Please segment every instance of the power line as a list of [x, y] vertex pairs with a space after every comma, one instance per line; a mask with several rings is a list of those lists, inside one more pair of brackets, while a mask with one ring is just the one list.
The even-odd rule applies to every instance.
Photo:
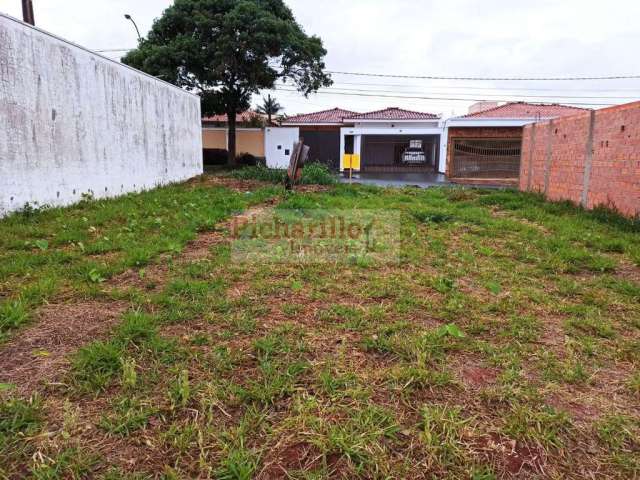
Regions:
[[597, 80], [610, 80], [633, 79], [640, 79], [640, 75], [620, 75], [598, 76], [588, 76], [582, 77], [578, 76], [564, 77], [489, 77], [467, 76], [445, 76], [423, 75], [413, 75], [381, 74], [356, 72], [334, 71], [327, 71], [327, 73], [339, 75], [359, 76], [385, 78], [419, 79], [434, 80], [477, 81], [574, 81]]
[[[465, 98], [443, 97], [411, 96], [387, 95], [381, 95], [365, 93], [334, 92], [322, 91], [318, 91], [317, 94], [339, 95], [346, 96], [376, 97], [385, 98], [390, 98], [416, 100], [433, 100], [456, 101], [472, 102], [477, 101], [484, 101], [484, 98]], [[566, 105], [583, 106], [607, 106], [614, 105], [611, 103], [596, 103], [574, 102], [561, 102]], [[298, 92], [294, 89], [288, 89], [276, 88], [277, 91], [281, 91]], [[493, 101], [506, 102], [511, 102], [515, 100], [503, 99], [493, 99]], [[541, 103], [551, 103], [549, 102], [538, 102]]]
[[[525, 98], [542, 98], [565, 99], [599, 99], [604, 100], [608, 99], [625, 100], [636, 98], [634, 95], [626, 96], [581, 96], [559, 95], [561, 96], [553, 95], [528, 95], [514, 94], [514, 96]], [[338, 87], [341, 91], [372, 93], [395, 93], [416, 94], [418, 95], [426, 93], [424, 92], [416, 92], [404, 91], [400, 92], [387, 90], [361, 89], [357, 89]], [[432, 91], [428, 94], [445, 95], [453, 94], [451, 92], [443, 91]], [[492, 94], [482, 94], [486, 97], [501, 97], [505, 95], [505, 93], [499, 94]], [[454, 93], [458, 95], [475, 95], [472, 93], [467, 94], [465, 93]], [[324, 90], [328, 90], [331, 88], [327, 88]]]
[[[381, 78], [415, 79], [434, 80], [476, 81], [579, 81], [612, 80], [640, 79], [640, 75], [617, 75], [595, 76], [540, 77], [490, 77], [468, 76], [448, 76], [414, 75], [382, 74], [373, 73], [336, 71], [328, 70], [326, 73], [339, 75], [358, 76]], [[134, 50], [137, 47], [128, 48], [98, 49], [93, 51], [100, 53], [103, 52], [116, 52]], [[273, 64], [272, 67], [279, 66], [279, 64]], [[389, 86], [402, 86], [400, 85], [386, 85]]]
[[545, 91], [558, 92], [562, 91], [573, 92], [640, 92], [640, 88], [608, 88], [604, 89], [592, 88], [571, 88], [567, 89], [557, 88], [512, 87], [500, 87], [457, 85], [434, 85], [420, 84], [422, 85], [395, 83], [397, 84], [381, 83], [344, 82], [334, 82], [333, 86], [345, 85], [362, 86], [396, 87], [419, 88], [423, 88], [427, 89], [434, 88], [460, 89], [471, 90], [496, 90], [500, 91], [504, 90], [509, 91]]

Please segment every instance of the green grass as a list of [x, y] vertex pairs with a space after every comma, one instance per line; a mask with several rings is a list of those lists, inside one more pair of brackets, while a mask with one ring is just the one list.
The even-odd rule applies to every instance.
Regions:
[[42, 427], [44, 418], [41, 401], [37, 396], [26, 400], [0, 397], [0, 460], [0, 476], [8, 477], [12, 474], [16, 475], [19, 470], [18, 466], [33, 454], [33, 446], [22, 439], [26, 437], [36, 435]]
[[428, 406], [423, 409], [420, 427], [422, 440], [428, 453], [429, 464], [446, 467], [464, 462], [465, 458], [464, 431], [472, 420], [463, 418], [459, 407], [437, 406]]
[[81, 389], [87, 391], [100, 392], [107, 388], [116, 378], [121, 377], [121, 384], [135, 386], [135, 360], [128, 359], [127, 355], [136, 355], [147, 359], [162, 356], [166, 358], [172, 357], [175, 353], [176, 348], [171, 341], [162, 337], [158, 333], [158, 318], [134, 310], [125, 314], [120, 324], [116, 327], [113, 337], [105, 341], [95, 341], [82, 348], [74, 355], [71, 371], [73, 383]]
[[126, 436], [137, 430], [145, 427], [148, 423], [150, 418], [156, 411], [154, 407], [148, 402], [127, 396], [116, 400], [112, 413], [103, 416], [99, 423], [99, 427], [112, 434]]
[[264, 188], [248, 195], [234, 192], [221, 187], [213, 188], [196, 180], [192, 185], [178, 185], [161, 188], [139, 194], [131, 194], [115, 199], [83, 201], [72, 207], [23, 210], [4, 219], [0, 223], [0, 299], [0, 341], [28, 322], [34, 309], [44, 302], [52, 302], [62, 290], [70, 290], [84, 296], [97, 294], [95, 287], [128, 268], [141, 268], [153, 262], [161, 255], [175, 255], [199, 232], [210, 230], [225, 216], [276, 194], [276, 188]]
[[[87, 201], [68, 209], [28, 210], [0, 221], [0, 339], [17, 338], [38, 316], [39, 305], [90, 301], [128, 303], [126, 311], [109, 331], [69, 354], [70, 363], [43, 396], [32, 398], [12, 385], [0, 384], [0, 477], [137, 479], [150, 478], [419, 478], [633, 478], [638, 476], [640, 367], [640, 226], [604, 209], [588, 212], [564, 203], [547, 203], [541, 196], [508, 191], [457, 188], [391, 189], [336, 184], [318, 193], [285, 192], [273, 186], [246, 193], [211, 185], [204, 179], [109, 201]], [[343, 263], [245, 262], [234, 256], [233, 246], [222, 241], [227, 233], [215, 225], [228, 216], [273, 197], [283, 221], [294, 222], [310, 210], [382, 209], [397, 213], [400, 244], [379, 246], [395, 260], [352, 258]], [[187, 257], [183, 253], [190, 239], [209, 234], [209, 254], [204, 258]], [[283, 173], [258, 168], [233, 171], [234, 177], [279, 182]], [[137, 282], [121, 285], [112, 278], [130, 267]], [[131, 464], [128, 458], [143, 450], [145, 461]], [[313, 166], [306, 167], [307, 179], [315, 175]]]
[[0, 307], [0, 341], [12, 331], [17, 329], [28, 321], [30, 316], [28, 308], [25, 305], [23, 301], [19, 300], [4, 302]]

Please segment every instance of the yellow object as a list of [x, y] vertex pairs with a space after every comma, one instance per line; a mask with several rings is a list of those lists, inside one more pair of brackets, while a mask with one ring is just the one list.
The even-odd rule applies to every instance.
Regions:
[[348, 169], [359, 170], [360, 168], [360, 155], [358, 154], [344, 154], [343, 159], [343, 167], [344, 169]]

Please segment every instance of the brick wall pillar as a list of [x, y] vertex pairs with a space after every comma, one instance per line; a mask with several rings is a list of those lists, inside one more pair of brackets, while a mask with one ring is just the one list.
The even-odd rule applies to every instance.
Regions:
[[544, 173], [544, 191], [545, 197], [548, 192], [549, 184], [550, 172], [552, 164], [553, 140], [553, 127], [554, 123], [551, 119], [548, 124], [547, 141], [545, 156]]
[[592, 166], [593, 154], [594, 151], [593, 144], [595, 121], [595, 111], [591, 110], [590, 114], [586, 145], [584, 173], [581, 197], [581, 205], [586, 209], [588, 205], [588, 200]]
[[531, 128], [530, 139], [530, 148], [528, 168], [527, 181], [527, 191], [531, 191], [532, 186], [533, 164], [534, 153], [535, 149], [536, 137], [536, 124], [534, 123]]

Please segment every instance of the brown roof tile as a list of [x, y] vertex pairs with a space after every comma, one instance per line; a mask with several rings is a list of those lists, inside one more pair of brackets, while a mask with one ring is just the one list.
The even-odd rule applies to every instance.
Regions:
[[521, 102], [511, 102], [485, 110], [465, 115], [457, 118], [493, 118], [520, 119], [553, 118], [570, 115], [582, 112], [586, 110], [582, 108], [557, 104], [540, 104]]
[[310, 113], [297, 115], [287, 118], [282, 122], [286, 124], [293, 123], [307, 123], [311, 124], [316, 123], [342, 123], [342, 120], [346, 117], [350, 117], [359, 114], [356, 112], [350, 111], [339, 108], [333, 108], [333, 109]]
[[406, 110], [395, 107], [391, 107], [385, 109], [356, 115], [346, 118], [357, 120], [430, 120], [439, 119], [438, 115], [432, 113], [418, 112]]

